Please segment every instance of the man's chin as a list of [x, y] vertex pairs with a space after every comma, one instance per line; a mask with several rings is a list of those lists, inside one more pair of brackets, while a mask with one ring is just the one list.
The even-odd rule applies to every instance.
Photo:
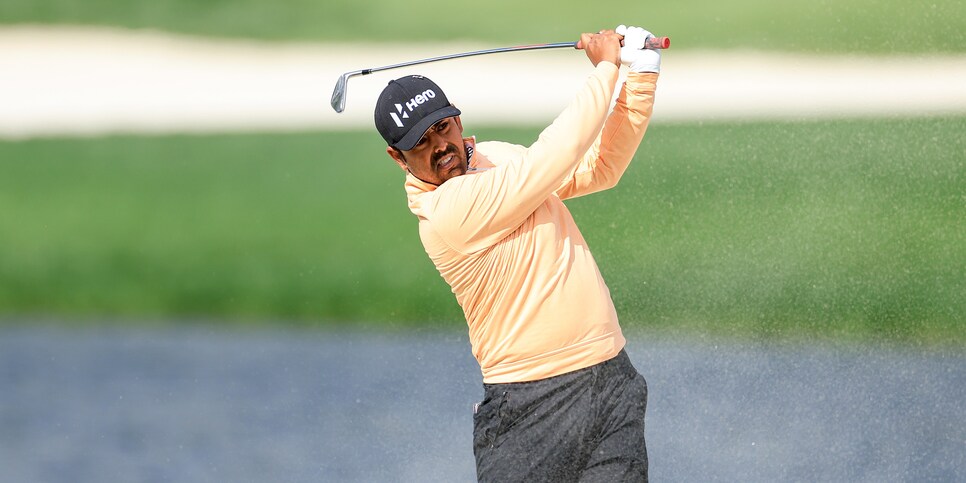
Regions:
[[443, 182], [452, 178], [466, 174], [467, 170], [467, 166], [458, 164], [440, 173], [440, 177]]

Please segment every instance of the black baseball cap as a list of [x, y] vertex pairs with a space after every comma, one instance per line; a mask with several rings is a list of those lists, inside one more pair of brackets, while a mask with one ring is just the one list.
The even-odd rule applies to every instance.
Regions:
[[411, 150], [430, 127], [441, 119], [460, 115], [461, 111], [451, 104], [437, 84], [424, 76], [412, 75], [390, 81], [378, 98], [374, 113], [375, 126], [388, 145], [404, 151]]

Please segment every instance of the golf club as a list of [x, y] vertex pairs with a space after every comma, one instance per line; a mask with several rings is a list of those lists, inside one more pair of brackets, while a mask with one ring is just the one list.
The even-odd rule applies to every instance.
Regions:
[[[350, 78], [357, 75], [366, 75], [377, 72], [420, 64], [465, 57], [496, 53], [531, 50], [562, 48], [576, 48], [577, 42], [564, 42], [526, 45], [481, 50], [447, 55], [396, 64], [347, 72], [340, 76], [333, 91], [331, 99], [331, 105], [336, 112], [340, 113], [344, 111], [346, 102], [347, 83]], [[649, 37], [645, 44], [645, 49], [667, 49], [670, 45], [670, 39], [666, 37]]]

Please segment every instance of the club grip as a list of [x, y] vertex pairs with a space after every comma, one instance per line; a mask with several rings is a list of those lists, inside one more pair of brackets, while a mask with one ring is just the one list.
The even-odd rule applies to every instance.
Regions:
[[646, 39], [644, 48], [653, 50], [658, 49], [666, 49], [670, 47], [670, 38], [665, 36], [663, 37], [651, 37]]

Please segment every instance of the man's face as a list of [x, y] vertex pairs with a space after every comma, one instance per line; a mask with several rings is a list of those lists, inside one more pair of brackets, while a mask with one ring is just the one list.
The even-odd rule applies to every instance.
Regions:
[[401, 151], [391, 147], [387, 147], [387, 152], [404, 170], [408, 171], [421, 180], [436, 185], [440, 185], [451, 178], [465, 174], [468, 166], [462, 135], [463, 130], [460, 116], [442, 119], [430, 127], [414, 147], [407, 151]]

